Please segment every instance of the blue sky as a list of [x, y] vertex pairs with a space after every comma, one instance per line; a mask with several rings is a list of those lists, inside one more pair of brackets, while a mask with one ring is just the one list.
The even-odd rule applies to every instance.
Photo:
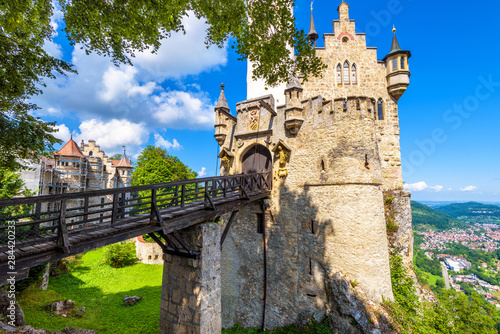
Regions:
[[[500, 201], [500, 66], [498, 60], [500, 49], [500, 32], [496, 22], [500, 4], [490, 1], [441, 1], [427, 2], [412, 0], [369, 1], [350, 1], [350, 18], [356, 20], [357, 32], [367, 33], [368, 46], [378, 47], [378, 56], [381, 60], [389, 50], [392, 37], [391, 26], [396, 25], [398, 39], [402, 48], [411, 50], [410, 69], [412, 73], [410, 86], [399, 102], [403, 177], [415, 200], [457, 200]], [[115, 67], [109, 60], [96, 55], [86, 56], [80, 49], [69, 46], [61, 31], [45, 49], [75, 64], [79, 74], [48, 81], [44, 94], [32, 99], [42, 108], [36, 113], [46, 121], [58, 121], [61, 139], [68, 140], [71, 132], [76, 140], [95, 139], [109, 155], [122, 152], [122, 145], [127, 145], [127, 153], [135, 157], [146, 144], [155, 144], [163, 147], [202, 175], [215, 175], [218, 146], [213, 137], [213, 109], [219, 94], [221, 81], [227, 86], [225, 92], [230, 107], [234, 113], [236, 103], [246, 98], [246, 62], [239, 61], [230, 47], [206, 49], [203, 43], [206, 25], [190, 16], [185, 19], [187, 35], [179, 34], [164, 42], [158, 55], [140, 54], [133, 60], [134, 66]], [[322, 33], [332, 33], [332, 21], [338, 17], [336, 9], [340, 1], [314, 0], [315, 28], [321, 36], [317, 46], [322, 46]], [[310, 1], [298, 0], [294, 10], [297, 27], [308, 30]], [[52, 23], [60, 29], [63, 23], [57, 12]]]

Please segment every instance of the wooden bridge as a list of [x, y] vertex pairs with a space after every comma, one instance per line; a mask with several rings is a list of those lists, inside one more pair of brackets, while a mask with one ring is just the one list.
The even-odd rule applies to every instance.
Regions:
[[164, 252], [187, 257], [194, 257], [198, 254], [179, 236], [178, 231], [202, 222], [216, 219], [226, 213], [233, 212], [221, 238], [221, 246], [236, 212], [244, 204], [269, 196], [272, 187], [271, 172], [207, 178], [131, 187], [20, 198], [0, 200], [0, 276], [56, 260], [142, 235], [148, 234], [162, 247]]

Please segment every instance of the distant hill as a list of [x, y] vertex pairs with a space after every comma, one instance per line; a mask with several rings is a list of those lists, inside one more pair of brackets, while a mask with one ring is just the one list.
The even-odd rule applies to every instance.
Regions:
[[413, 219], [412, 223], [415, 230], [422, 230], [426, 229], [439, 230], [445, 230], [453, 228], [467, 228], [468, 224], [460, 221], [442, 212], [440, 212], [418, 202], [413, 201], [411, 202], [412, 214]]
[[476, 202], [469, 202], [465, 203], [456, 203], [438, 207], [435, 209], [453, 217], [484, 217], [488, 216], [491, 217], [496, 217], [500, 218], [500, 206], [484, 204]]

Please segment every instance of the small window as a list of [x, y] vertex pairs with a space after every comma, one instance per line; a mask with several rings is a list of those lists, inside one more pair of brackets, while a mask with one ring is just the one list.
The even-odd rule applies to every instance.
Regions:
[[343, 67], [344, 67], [343, 77], [344, 75], [344, 84], [349, 84], [349, 64], [346, 60]]
[[342, 71], [341, 66], [342, 65], [338, 64], [337, 69], [337, 84], [340, 85], [342, 84]]
[[383, 107], [383, 103], [382, 99], [378, 99], [377, 104], [377, 116], [378, 120], [384, 120]]
[[397, 58], [393, 58], [392, 61], [393, 66], [393, 70], [397, 70], [398, 69], [397, 66]]
[[347, 43], [349, 39], [348, 37], [343, 37], [342, 40], [342, 42]]
[[356, 84], [357, 82], [357, 71], [356, 66], [354, 63], [351, 68], [351, 82], [352, 84]]
[[347, 100], [345, 99], [343, 99], [343, 111], [344, 113], [347, 112]]
[[93, 151], [89, 151], [89, 156], [93, 156]]
[[257, 233], [262, 234], [264, 233], [264, 217], [263, 213], [257, 213]]
[[400, 67], [401, 69], [405, 69], [405, 57], [401, 57], [401, 62]]
[[356, 110], [360, 110], [361, 108], [360, 104], [360, 100], [358, 99], [356, 99]]
[[324, 160], [321, 160], [321, 171], [324, 172], [325, 170], [325, 165]]
[[311, 233], [314, 234], [316, 233], [316, 222], [313, 220], [311, 220], [311, 224], [310, 229], [311, 227]]
[[106, 165], [103, 166], [103, 171], [106, 172]]

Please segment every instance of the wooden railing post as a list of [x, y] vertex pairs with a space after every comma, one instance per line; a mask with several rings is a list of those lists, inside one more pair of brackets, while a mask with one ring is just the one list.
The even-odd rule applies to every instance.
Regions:
[[[35, 204], [35, 210], [34, 219], [35, 221], [40, 220], [41, 216], [41, 202], [39, 202]], [[33, 225], [32, 226], [32, 234], [36, 236], [38, 236], [40, 232], [40, 224], [38, 223]]]
[[153, 188], [151, 191], [151, 197], [150, 214], [150, 220], [154, 220], [156, 215], [155, 208], [155, 206], [157, 198], [156, 189]]
[[68, 254], [70, 251], [69, 246], [69, 241], [67, 228], [66, 223], [66, 211], [67, 201], [68, 200], [64, 199], [60, 201], [60, 214], [59, 218], [58, 235], [58, 243], [62, 248], [64, 253]]
[[88, 220], [89, 206], [89, 197], [85, 197], [84, 200], [84, 209], [83, 224], [86, 224]]
[[113, 194], [112, 214], [111, 219], [111, 225], [113, 225], [116, 223], [118, 212], [118, 199], [119, 193], [114, 193], [116, 194]]
[[185, 205], [185, 184], [182, 184], [181, 191], [181, 207], [183, 208]]

